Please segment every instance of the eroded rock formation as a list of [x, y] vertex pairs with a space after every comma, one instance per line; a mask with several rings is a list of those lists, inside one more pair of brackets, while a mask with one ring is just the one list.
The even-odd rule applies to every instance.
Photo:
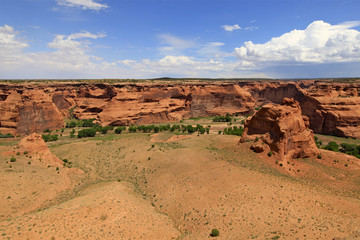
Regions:
[[252, 147], [254, 151], [261, 152], [267, 148], [271, 151], [278, 154], [280, 158], [284, 160], [289, 159], [311, 157], [319, 153], [319, 151], [315, 143], [313, 133], [308, 127], [308, 118], [301, 115], [301, 109], [299, 103], [292, 99], [284, 98], [281, 105], [270, 103], [266, 105], [245, 122], [245, 126], [244, 133], [240, 141], [252, 140], [259, 139]]
[[336, 83], [329, 81], [306, 80], [297, 82], [277, 81], [236, 81], [225, 83], [218, 82], [160, 83], [116, 83], [112, 84], [100, 83], [91, 84], [78, 82], [70, 83], [51, 82], [47, 83], [6, 84], [0, 85], [0, 129], [1, 133], [24, 134], [43, 131], [48, 128], [52, 130], [60, 128], [64, 126], [63, 118], [68, 118], [70, 115], [80, 119], [86, 119], [93, 118], [103, 125], [118, 125], [141, 124], [176, 121], [186, 118], [193, 117], [221, 115], [228, 113], [232, 114], [236, 113], [245, 115], [253, 113], [255, 106], [262, 106], [268, 103], [280, 103], [284, 97], [293, 98], [300, 103], [302, 114], [308, 117], [311, 130], [317, 133], [360, 138], [360, 84], [356, 82], [352, 83]]

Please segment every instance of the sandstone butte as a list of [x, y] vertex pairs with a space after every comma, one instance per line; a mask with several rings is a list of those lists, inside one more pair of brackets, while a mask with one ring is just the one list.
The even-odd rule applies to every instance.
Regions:
[[277, 154], [281, 160], [289, 160], [295, 158], [302, 158], [311, 157], [320, 153], [315, 143], [314, 138], [313, 131], [308, 128], [309, 126], [308, 118], [301, 115], [301, 109], [299, 103], [293, 99], [285, 98], [282, 101], [281, 105], [270, 103], [264, 106], [251, 117], [246, 120], [244, 132], [239, 142], [244, 142], [247, 140], [255, 140], [255, 144], [251, 148], [257, 152], [270, 151]]
[[338, 136], [360, 138], [360, 82], [342, 83], [329, 80], [306, 80], [293, 82], [287, 81], [259, 81], [255, 81], [209, 82], [177, 82], [151, 83], [147, 82], [129, 83], [113, 83], [57, 82], [38, 83], [30, 82], [22, 84], [4, 83], [0, 85], [0, 133], [25, 134], [30, 134], [34, 132], [40, 132], [48, 128], [52, 130], [64, 127], [64, 119], [68, 118], [70, 111], [76, 118], [83, 119], [93, 118], [102, 125], [116, 125], [145, 124], [178, 121], [184, 118], [206, 116], [222, 115], [226, 113], [246, 115], [251, 115], [256, 107], [262, 106], [268, 103], [280, 103], [284, 97], [292, 98], [299, 102], [302, 114], [308, 117], [310, 129], [317, 133], [328, 134]]

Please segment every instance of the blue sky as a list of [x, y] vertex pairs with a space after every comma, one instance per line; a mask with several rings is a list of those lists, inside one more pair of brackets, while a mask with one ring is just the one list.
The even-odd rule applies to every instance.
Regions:
[[360, 1], [356, 0], [211, 0], [0, 0], [0, 78], [153, 78], [166, 76], [171, 77], [259, 77], [282, 78], [344, 77], [360, 77]]

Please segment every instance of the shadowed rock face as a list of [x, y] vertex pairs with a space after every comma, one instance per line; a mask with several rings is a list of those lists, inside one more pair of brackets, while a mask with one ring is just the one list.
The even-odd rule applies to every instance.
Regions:
[[64, 127], [63, 117], [49, 95], [42, 90], [38, 90], [28, 89], [30, 90], [19, 91], [13, 90], [9, 91], [9, 94], [5, 101], [0, 104], [1, 126], [0, 131], [16, 134], [29, 134], [35, 132], [41, 132], [48, 128], [52, 130]]
[[271, 103], [266, 105], [261, 109], [252, 117], [246, 121], [245, 126], [244, 133], [240, 141], [244, 142], [247, 140], [253, 140], [258, 137], [260, 142], [257, 146], [253, 146], [254, 151], [259, 151], [262, 143], [268, 146], [270, 150], [278, 154], [281, 159], [285, 160], [287, 159], [311, 157], [319, 153], [319, 151], [315, 143], [313, 133], [307, 126], [308, 118], [304, 122], [304, 118], [301, 114], [300, 104], [292, 99], [284, 98], [281, 105], [273, 104]]
[[349, 84], [309, 81], [291, 82], [268, 81], [264, 82], [255, 81], [227, 83], [196, 83], [150, 84], [146, 83], [132, 84], [128, 83], [110, 84], [65, 83], [31, 84], [7, 84], [0, 85], [0, 129], [1, 133], [26, 134], [42, 131], [48, 128], [53, 130], [64, 126], [63, 118], [68, 118], [70, 109], [73, 116], [81, 119], [93, 118], [103, 125], [147, 124], [174, 121], [178, 121], [184, 118], [233, 114], [249, 114], [253, 113], [255, 106], [262, 106], [268, 103], [280, 103], [284, 97], [293, 98], [299, 102], [303, 115], [308, 116], [310, 127], [314, 132], [339, 136], [360, 137], [360, 84]]

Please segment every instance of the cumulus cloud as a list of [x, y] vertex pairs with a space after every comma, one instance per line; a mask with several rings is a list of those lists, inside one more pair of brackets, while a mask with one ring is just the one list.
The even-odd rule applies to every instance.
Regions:
[[224, 28], [225, 31], [231, 31], [229, 32], [236, 30], [238, 30], [243, 29], [237, 24], [233, 25], [223, 25], [222, 28]]
[[[92, 41], [106, 36], [102, 33], [91, 33], [85, 31], [68, 35], [55, 35], [52, 41], [48, 43], [49, 51], [39, 52], [25, 52], [24, 48], [28, 47], [27, 43], [21, 40], [20, 35], [13, 27], [5, 25], [0, 28], [0, 74], [2, 78], [115, 78], [152, 78], [161, 76], [186, 77], [234, 77], [243, 76], [250, 73], [241, 72], [241, 66], [235, 59], [232, 61], [224, 61], [224, 59], [217, 59], [207, 58], [201, 59], [184, 55], [167, 55], [155, 60], [146, 59], [138, 60], [125, 59], [112, 62], [104, 61], [101, 57], [91, 54], [92, 50]], [[169, 35], [162, 35], [161, 38], [165, 46], [181, 49], [194, 48], [199, 49], [199, 45], [192, 41], [186, 40]], [[211, 42], [200, 46], [200, 48], [218, 48], [224, 45], [220, 42]]]
[[314, 21], [304, 30], [295, 30], [273, 38], [269, 41], [263, 44], [255, 44], [251, 41], [245, 42], [243, 46], [235, 49], [235, 54], [244, 65], [251, 67], [257, 67], [262, 64], [277, 64], [284, 63], [288, 64], [297, 63], [325, 63], [354, 62], [360, 62], [360, 32], [353, 28], [360, 25], [359, 21], [346, 22], [336, 25], [332, 25], [323, 21]]
[[162, 76], [187, 77], [211, 77], [215, 78], [224, 77], [236, 77], [249, 75], [252, 73], [246, 72], [241, 72], [241, 67], [239, 63], [235, 61], [231, 61], [227, 62], [219, 60], [198, 59], [194, 57], [184, 56], [166, 56], [158, 60], [153, 60], [145, 59], [138, 61], [127, 60], [119, 61], [119, 63], [126, 65], [131, 72], [136, 73], [138, 77], [145, 76]]
[[10, 26], [6, 25], [2, 26], [0, 26], [0, 51], [1, 55], [17, 52], [24, 48], [28, 47], [28, 44], [17, 39], [17, 36], [18, 32], [14, 30], [14, 28]]
[[70, 7], [79, 7], [85, 10], [89, 9], [98, 11], [101, 10], [108, 8], [108, 5], [97, 2], [95, 1], [97, 0], [56, 0], [58, 4], [58, 5]]

